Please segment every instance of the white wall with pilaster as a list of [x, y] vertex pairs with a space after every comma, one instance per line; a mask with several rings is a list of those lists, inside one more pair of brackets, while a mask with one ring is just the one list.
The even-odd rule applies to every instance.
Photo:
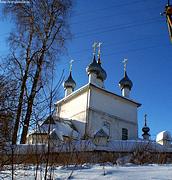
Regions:
[[72, 97], [72, 94], [68, 97], [59, 103], [56, 104], [56, 108], [57, 110], [56, 115], [60, 117], [65, 118], [72, 119], [74, 124], [82, 135], [85, 133], [86, 114], [86, 113], [88, 93], [86, 90], [85, 92], [79, 93], [75, 96], [74, 94]]
[[90, 73], [89, 76], [89, 83], [93, 84], [101, 88], [104, 88], [104, 82], [100, 79], [96, 77], [98, 76], [94, 73]]
[[57, 103], [56, 105], [57, 111], [56, 115], [65, 118], [72, 119], [74, 124], [81, 134], [81, 135], [85, 135], [85, 127], [87, 121], [87, 129], [86, 133], [92, 138], [96, 132], [103, 127], [104, 123], [108, 122], [110, 126], [109, 131], [110, 129], [110, 138], [115, 140], [122, 139], [122, 128], [128, 129], [128, 139], [138, 139], [138, 132], [137, 109], [137, 104], [128, 100], [99, 88], [93, 85], [87, 85], [82, 89], [78, 90], [78, 92], [74, 92], [70, 95]]
[[89, 112], [89, 122], [88, 126], [90, 134], [88, 135], [93, 136], [94, 132], [101, 128], [106, 120], [110, 125], [110, 135], [112, 139], [121, 139], [122, 137], [122, 128], [127, 128], [129, 133], [128, 134], [128, 138], [131, 139], [137, 139], [138, 135], [138, 131], [137, 112], [137, 105], [131, 102], [129, 102], [123, 99], [112, 94], [106, 92], [92, 86], [91, 91], [90, 99]]

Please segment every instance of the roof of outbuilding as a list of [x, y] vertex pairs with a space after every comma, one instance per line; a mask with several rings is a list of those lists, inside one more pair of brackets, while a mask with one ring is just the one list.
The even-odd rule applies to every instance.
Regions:
[[71, 121], [57, 117], [52, 117], [53, 120], [51, 120], [49, 125], [49, 121], [47, 120], [49, 117], [39, 126], [39, 127], [31, 133], [30, 134], [30, 135], [35, 134], [48, 134], [49, 131], [50, 137], [57, 139], [57, 138], [63, 141], [63, 136], [71, 137], [75, 139], [76, 139], [80, 136], [75, 127], [74, 129], [73, 126], [74, 126]]

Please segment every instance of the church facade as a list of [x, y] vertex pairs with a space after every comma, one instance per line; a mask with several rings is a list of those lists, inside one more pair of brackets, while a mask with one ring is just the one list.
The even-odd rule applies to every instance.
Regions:
[[70, 74], [68, 78], [64, 83], [65, 93], [65, 97], [59, 101], [55, 103], [56, 109], [56, 116], [63, 118], [67, 118], [71, 120], [83, 138], [84, 137], [94, 138], [97, 133], [100, 132], [105, 133], [111, 140], [117, 140], [138, 139], [138, 128], [137, 109], [142, 105], [130, 99], [130, 93], [132, 86], [132, 81], [128, 78], [126, 70], [126, 61], [124, 67], [124, 76], [119, 83], [121, 90], [122, 95], [118, 95], [109, 91], [105, 89], [104, 82], [107, 76], [107, 75], [101, 64], [100, 49], [100, 44], [98, 44], [98, 58], [96, 61], [96, 44], [94, 44], [93, 60], [86, 68], [89, 80], [88, 84], [75, 91], [74, 90], [76, 84], [72, 77], [72, 73], [70, 70]]
[[87, 136], [93, 138], [96, 133], [102, 129], [108, 135], [110, 139], [118, 140], [123, 139], [123, 140], [132, 139], [138, 139], [138, 129], [137, 112], [137, 108], [141, 105], [129, 99], [110, 92], [97, 86], [94, 84], [88, 83], [88, 84], [67, 96], [61, 100], [56, 103], [56, 116], [71, 119], [73, 123], [79, 132], [83, 136], [81, 137]]
[[[76, 90], [75, 90], [76, 83], [72, 76], [72, 63], [70, 70], [69, 75], [67, 79], [63, 84], [65, 92], [65, 97], [55, 103], [55, 113], [53, 116], [54, 121], [52, 121], [49, 134], [53, 134], [53, 142], [55, 137], [60, 141], [64, 141], [64, 139], [93, 139], [95, 143], [102, 144], [107, 144], [103, 141], [120, 140], [138, 140], [138, 120], [137, 116], [138, 108], [142, 105], [135, 101], [130, 98], [130, 92], [132, 88], [133, 84], [129, 78], [127, 74], [126, 67], [126, 60], [124, 60], [124, 75], [119, 82], [119, 86], [121, 90], [121, 95], [116, 94], [107, 90], [104, 85], [104, 81], [106, 80], [107, 76], [106, 72], [102, 66], [100, 48], [101, 43], [94, 43], [93, 48], [93, 57], [90, 64], [87, 66], [86, 70], [88, 77], [88, 83], [84, 86]], [[48, 121], [46, 120], [41, 126], [40, 130], [35, 131], [28, 136], [28, 143], [34, 144], [33, 138], [39, 135], [44, 134], [48, 140], [48, 127], [44, 132], [43, 128]], [[149, 140], [149, 129], [147, 129], [147, 125], [145, 125], [144, 130], [145, 130], [144, 135]], [[96, 51], [98, 48], [98, 57], [96, 60]]]

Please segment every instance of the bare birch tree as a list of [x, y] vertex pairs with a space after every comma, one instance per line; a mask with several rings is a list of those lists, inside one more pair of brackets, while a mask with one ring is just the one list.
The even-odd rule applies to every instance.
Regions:
[[22, 124], [23, 127], [22, 130], [20, 143], [26, 143], [26, 138], [35, 101], [37, 95], [41, 90], [43, 83], [39, 82], [46, 82], [49, 69], [50, 69], [56, 60], [58, 56], [64, 49], [66, 40], [69, 40], [70, 35], [67, 18], [69, 14], [71, 7], [71, 0], [43, 0], [39, 1], [35, 0], [30, 0], [29, 3], [9, 4], [5, 5], [4, 9], [4, 13], [10, 15], [12, 19], [16, 23], [15, 31], [12, 32], [9, 38], [10, 46], [11, 50], [10, 54], [10, 58], [11, 68], [13, 73], [19, 81], [20, 89], [18, 97], [18, 101], [16, 113], [15, 124], [13, 134], [12, 143], [16, 145], [17, 139], [17, 135], [19, 131], [19, 127], [22, 115], [24, 112], [24, 118]]

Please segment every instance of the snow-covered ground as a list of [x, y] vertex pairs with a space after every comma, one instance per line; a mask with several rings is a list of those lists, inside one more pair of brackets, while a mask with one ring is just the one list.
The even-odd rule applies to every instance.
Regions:
[[[86, 164], [79, 167], [74, 166], [64, 167], [60, 166], [58, 167], [54, 167], [51, 174], [52, 174], [52, 179], [57, 180], [63, 180], [68, 179], [70, 175], [71, 175], [70, 179], [93, 180], [99, 180], [103, 179], [114, 180], [148, 180], [152, 179], [161, 180], [172, 180], [172, 164], [168, 165], [156, 165], [156, 164], [141, 166], [137, 166], [129, 164], [124, 166], [123, 167], [109, 164], [110, 165], [106, 164], [105, 166], [99, 164], [95, 165]], [[25, 180], [29, 179], [30, 180], [35, 179], [35, 168], [34, 166], [30, 166], [22, 167], [24, 166], [20, 166], [16, 168], [15, 173], [15, 178], [13, 179], [21, 180]], [[0, 172], [0, 179], [11, 179], [11, 175], [9, 170], [5, 170]], [[44, 173], [43, 168], [39, 168], [38, 172], [37, 179], [44, 179]]]

